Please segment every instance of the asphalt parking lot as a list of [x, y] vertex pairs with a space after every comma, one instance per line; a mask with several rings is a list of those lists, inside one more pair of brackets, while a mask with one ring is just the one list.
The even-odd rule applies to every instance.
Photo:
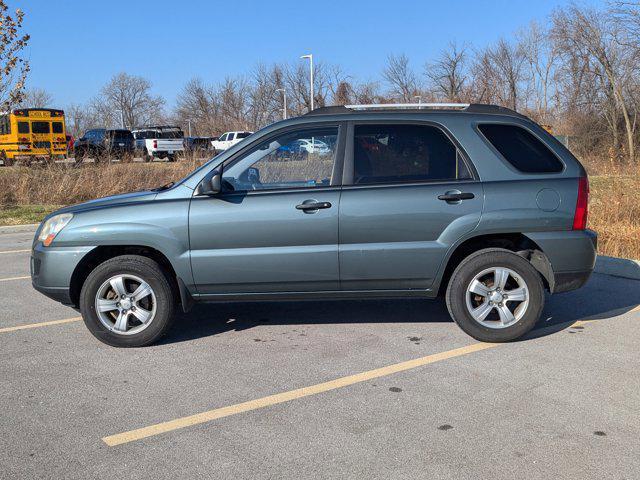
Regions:
[[114, 349], [93, 339], [73, 310], [49, 300], [31, 289], [28, 264], [32, 230], [0, 231], [0, 436], [0, 478], [259, 478], [474, 478], [508, 479], [519, 478], [640, 478], [640, 307], [640, 282], [597, 273], [581, 291], [548, 297], [542, 324], [526, 340], [502, 345], [479, 344], [451, 323], [443, 303], [418, 300], [227, 304], [199, 306], [189, 316], [181, 315], [167, 338], [160, 345], [139, 349]]

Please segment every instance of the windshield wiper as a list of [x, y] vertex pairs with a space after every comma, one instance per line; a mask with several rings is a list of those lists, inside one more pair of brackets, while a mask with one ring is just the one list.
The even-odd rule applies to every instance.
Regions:
[[175, 185], [175, 181], [174, 183], [173, 181], [166, 184], [156, 188], [152, 189], [152, 191], [157, 192], [163, 191], [168, 189]]

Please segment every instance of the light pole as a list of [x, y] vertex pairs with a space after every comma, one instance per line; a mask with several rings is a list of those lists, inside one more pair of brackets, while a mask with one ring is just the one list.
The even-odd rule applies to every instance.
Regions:
[[282, 92], [283, 96], [283, 119], [287, 119], [287, 104], [286, 89], [282, 88], [283, 89], [276, 89], [276, 91], [281, 92]]
[[188, 125], [188, 136], [190, 137], [192, 136], [191, 123], [191, 119], [187, 119]]
[[125, 128], [124, 119], [124, 113], [122, 109], [115, 109], [116, 112], [120, 112], [121, 126], [122, 130], [123, 129]]
[[313, 56], [312, 54], [308, 54], [300, 57], [302, 59], [309, 59], [310, 63], [310, 91], [311, 97], [310, 102], [311, 110], [314, 110], [314, 79], [313, 60]]

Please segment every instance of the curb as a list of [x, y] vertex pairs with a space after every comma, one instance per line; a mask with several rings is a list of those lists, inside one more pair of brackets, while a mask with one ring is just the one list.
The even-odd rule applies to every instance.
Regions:
[[635, 280], [640, 280], [640, 261], [622, 258], [603, 256], [599, 255], [596, 260], [594, 272], [604, 274]]
[[35, 224], [10, 225], [8, 226], [0, 226], [0, 234], [14, 233], [27, 232], [35, 232], [40, 223]]

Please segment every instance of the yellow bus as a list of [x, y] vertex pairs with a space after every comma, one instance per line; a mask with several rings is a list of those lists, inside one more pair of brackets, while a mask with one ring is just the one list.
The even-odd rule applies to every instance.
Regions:
[[33, 160], [41, 159], [51, 161], [57, 158], [64, 158], [67, 153], [66, 131], [63, 111], [56, 109], [34, 108], [25, 108], [13, 110], [0, 116], [0, 160], [5, 166], [9, 166], [20, 159], [28, 164]]

